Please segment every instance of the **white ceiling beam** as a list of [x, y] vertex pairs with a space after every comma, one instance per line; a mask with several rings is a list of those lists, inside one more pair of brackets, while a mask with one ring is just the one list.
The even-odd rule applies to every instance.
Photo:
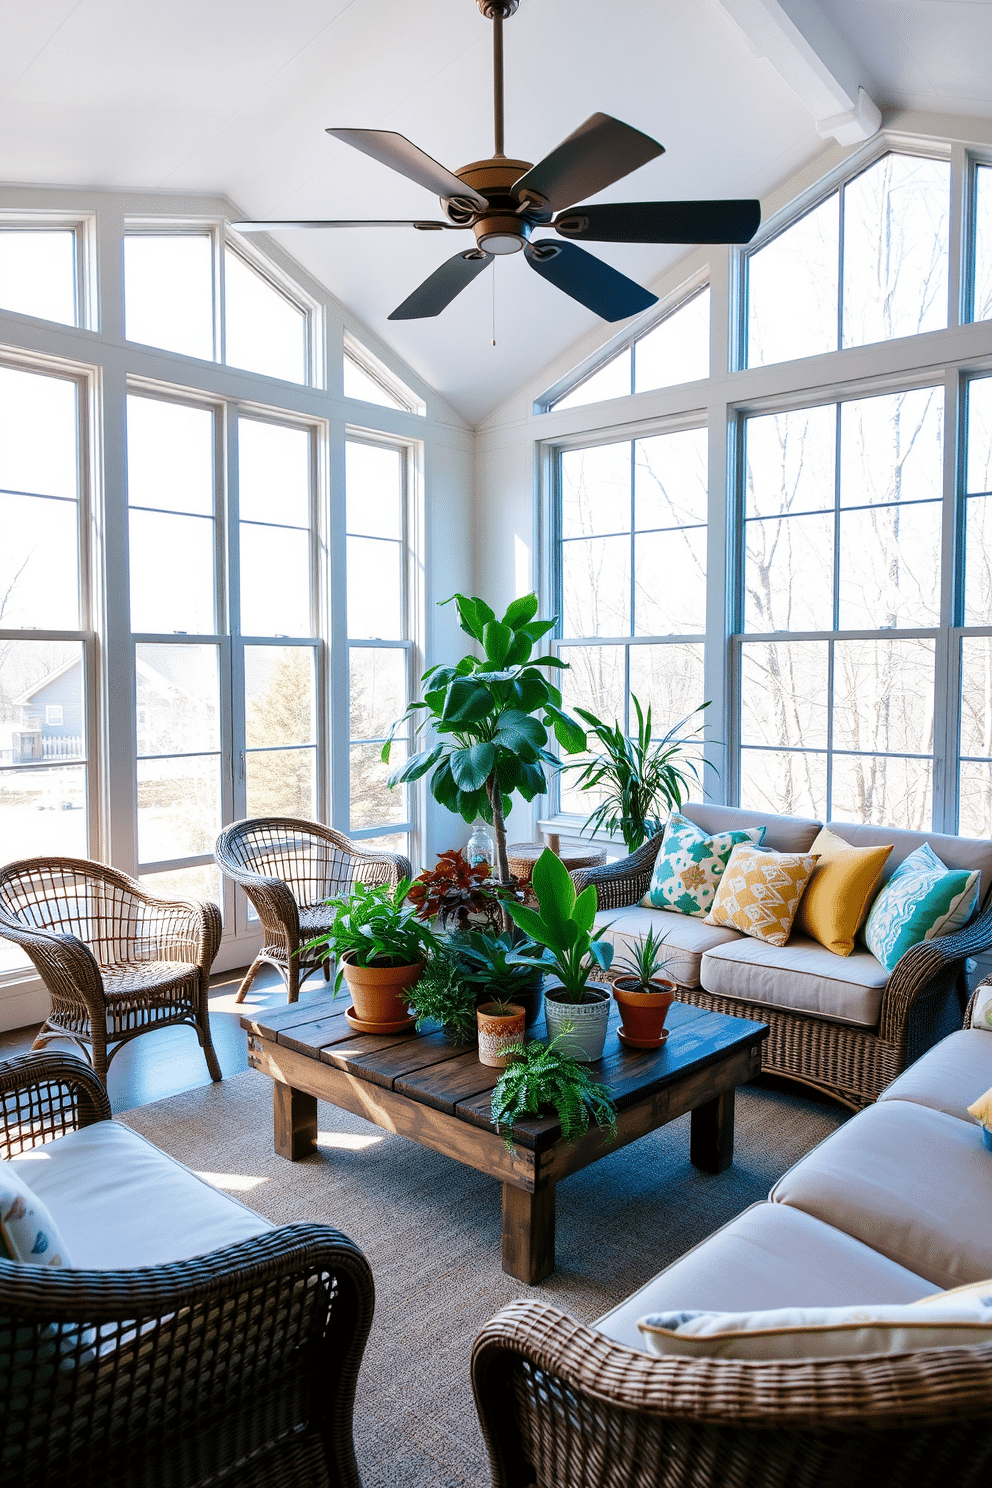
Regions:
[[820, 137], [836, 139], [842, 145], [856, 144], [873, 136], [881, 125], [881, 114], [866, 88], [865, 68], [815, 0], [716, 0], [740, 29], [754, 55], [767, 59], [815, 117]]

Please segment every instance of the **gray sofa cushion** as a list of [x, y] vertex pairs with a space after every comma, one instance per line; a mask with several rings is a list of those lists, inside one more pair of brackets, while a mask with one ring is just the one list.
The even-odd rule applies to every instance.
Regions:
[[922, 833], [875, 826], [830, 821], [828, 829], [854, 846], [860, 847], [892, 844], [893, 849], [883, 869], [880, 885], [888, 881], [897, 866], [923, 843], [927, 843], [946, 866], [952, 869], [981, 870], [979, 902], [984, 905], [992, 888], [992, 840], [953, 836], [936, 833]]
[[681, 813], [707, 834], [765, 826], [765, 832], [761, 846], [779, 852], [807, 852], [823, 824], [814, 820], [788, 817], [702, 802], [688, 802], [681, 809]]
[[828, 1224], [787, 1205], [764, 1202], [752, 1206], [684, 1255], [594, 1324], [608, 1337], [646, 1353], [636, 1320], [647, 1313], [688, 1309], [735, 1311], [793, 1306], [837, 1306], [865, 1303], [909, 1303], [935, 1291], [933, 1284]]
[[[947, 1036], [901, 1074], [879, 1097], [880, 1101], [905, 1100], [940, 1111], [973, 1125], [973, 1120], [966, 1108], [992, 1087], [992, 1032], [975, 1029], [964, 1029]], [[988, 1180], [992, 1183], [992, 1164]]]
[[700, 983], [707, 992], [744, 999], [757, 1005], [789, 1008], [835, 1021], [873, 1029], [878, 1024], [883, 991], [889, 975], [868, 951], [856, 951], [849, 957], [837, 956], [812, 939], [795, 936], [781, 949], [750, 937], [739, 937], [736, 942], [707, 951], [701, 960]]
[[663, 973], [686, 987], [698, 987], [700, 983], [700, 965], [703, 953], [710, 949], [743, 938], [734, 929], [708, 925], [704, 920], [670, 911], [645, 908], [638, 905], [626, 909], [598, 912], [595, 922], [597, 929], [609, 925], [610, 929], [602, 930], [601, 938], [613, 944], [617, 958], [629, 955], [632, 949], [646, 934], [649, 927], [666, 938], [665, 954], [671, 958]]

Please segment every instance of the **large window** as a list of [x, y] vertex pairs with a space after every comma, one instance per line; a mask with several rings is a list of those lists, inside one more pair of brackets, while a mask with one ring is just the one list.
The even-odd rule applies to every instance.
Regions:
[[549, 408], [564, 409], [706, 378], [709, 374], [710, 295], [708, 286], [704, 286], [667, 313], [654, 327], [579, 382], [566, 393], [545, 405]]
[[963, 628], [960, 643], [961, 690], [959, 820], [961, 832], [980, 836], [992, 834], [992, 378], [972, 380], [968, 386], [965, 472], [966, 550]]
[[76, 230], [69, 228], [48, 228], [40, 229], [0, 226], [0, 308], [71, 325], [79, 324], [79, 270]]

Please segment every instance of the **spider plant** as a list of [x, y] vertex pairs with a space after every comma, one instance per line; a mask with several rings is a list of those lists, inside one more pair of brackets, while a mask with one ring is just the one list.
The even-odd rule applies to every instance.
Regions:
[[645, 993], [668, 990], [667, 986], [662, 988], [652, 985], [660, 972], [673, 959], [662, 954], [666, 939], [665, 934], [656, 934], [655, 927], [651, 926], [644, 937], [629, 944], [629, 954], [615, 959], [612, 965], [613, 973], [620, 972], [620, 980], [635, 984], [627, 989]]
[[703, 703], [659, 738], [652, 738], [652, 711], [650, 705], [645, 712], [636, 696], [631, 697], [638, 718], [636, 736], [628, 736], [619, 720], [610, 726], [580, 706], [574, 709], [601, 745], [601, 751], [590, 760], [565, 767], [579, 771], [577, 786], [585, 792], [606, 787], [606, 797], [585, 821], [582, 831], [620, 833], [630, 853], [662, 829], [669, 812], [679, 809], [694, 783], [699, 784], [699, 773], [693, 761], [685, 757], [687, 740], [701, 732], [702, 723], [685, 733], [694, 713], [701, 713], [710, 703]]

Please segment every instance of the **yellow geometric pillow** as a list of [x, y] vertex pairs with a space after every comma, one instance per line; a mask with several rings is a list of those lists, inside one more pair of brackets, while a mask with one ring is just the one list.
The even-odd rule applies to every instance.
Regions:
[[818, 856], [818, 863], [802, 899], [796, 919], [796, 929], [810, 936], [837, 955], [849, 956], [854, 948], [854, 939], [869, 911], [879, 880], [893, 846], [854, 847], [824, 827], [811, 846], [810, 853]]
[[817, 861], [813, 854], [780, 853], [740, 843], [733, 848], [706, 922], [730, 927], [775, 946], [783, 946], [788, 939], [800, 899]]

